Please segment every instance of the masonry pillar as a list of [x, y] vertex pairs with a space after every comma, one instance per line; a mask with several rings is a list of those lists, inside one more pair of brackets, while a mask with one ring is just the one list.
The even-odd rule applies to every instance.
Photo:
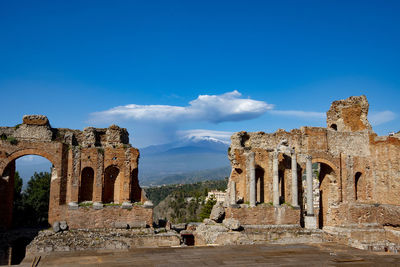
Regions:
[[93, 196], [93, 207], [99, 209], [103, 207], [102, 199], [103, 197], [103, 190], [104, 170], [104, 150], [97, 150], [97, 163], [95, 171], [94, 189]]
[[230, 187], [230, 198], [229, 202], [231, 202], [228, 204], [232, 205], [235, 205], [236, 203], [236, 182], [232, 181], [231, 180]]
[[316, 216], [314, 216], [313, 192], [313, 187], [312, 166], [312, 156], [308, 155], [307, 157], [306, 155], [306, 172], [307, 192], [307, 214], [305, 217], [305, 228], [310, 229], [316, 229], [317, 227]]
[[276, 150], [273, 154], [273, 204], [274, 206], [278, 206], [280, 205], [279, 200], [279, 180], [278, 161], [278, 153]]
[[291, 154], [291, 161], [292, 179], [292, 206], [294, 207], [298, 207], [298, 185], [297, 166], [297, 162], [295, 149], [292, 149]]
[[250, 186], [249, 191], [250, 197], [249, 195], [250, 207], [255, 207], [256, 205], [256, 187], [255, 168], [255, 154], [254, 152], [250, 152], [249, 155], [248, 163], [249, 181], [249, 186]]
[[306, 172], [307, 192], [307, 215], [314, 215], [313, 194], [313, 187], [312, 168], [312, 158], [311, 156], [307, 156], [306, 159]]

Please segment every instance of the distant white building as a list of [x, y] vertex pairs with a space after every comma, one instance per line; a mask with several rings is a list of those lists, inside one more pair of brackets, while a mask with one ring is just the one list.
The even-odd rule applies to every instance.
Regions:
[[213, 196], [217, 201], [218, 202], [223, 202], [225, 201], [226, 193], [225, 191], [220, 191], [215, 190], [208, 192], [208, 196], [206, 197], [206, 201], [212, 197]]

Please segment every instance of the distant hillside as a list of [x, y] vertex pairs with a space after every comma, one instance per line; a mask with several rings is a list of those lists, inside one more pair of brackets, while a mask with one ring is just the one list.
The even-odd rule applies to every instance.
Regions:
[[154, 212], [154, 219], [165, 218], [173, 222], [180, 222], [201, 221], [200, 213], [201, 209], [204, 204], [205, 197], [207, 196], [208, 191], [215, 190], [225, 191], [227, 187], [227, 179], [223, 179], [225, 180], [197, 182], [199, 183], [180, 185], [170, 185], [146, 188], [145, 190], [148, 197], [155, 205]]
[[186, 184], [199, 182], [209, 180], [221, 180], [226, 178], [230, 176], [231, 168], [230, 166], [226, 166], [219, 168], [211, 169], [196, 171], [187, 172], [179, 174], [165, 175], [158, 175], [154, 177], [148, 177], [145, 181], [140, 181], [141, 185], [150, 186], [158, 185], [179, 184]]
[[157, 186], [145, 188], [146, 196], [152, 201], [155, 206], [173, 192], [183, 192], [187, 196], [193, 196], [197, 195], [200, 196], [202, 195], [206, 197], [207, 193], [204, 194], [205, 191], [214, 190], [214, 189], [219, 190], [225, 190], [227, 186], [227, 179], [222, 180], [214, 181], [207, 181], [199, 182], [191, 184], [183, 184], [185, 185], [178, 184], [174, 184], [161, 186]]
[[222, 179], [230, 174], [229, 162], [227, 152], [229, 146], [226, 142], [211, 138], [199, 139], [186, 139], [172, 143], [160, 145], [155, 145], [140, 149], [139, 172], [140, 185], [156, 185], [176, 183], [189, 183], [213, 179]]

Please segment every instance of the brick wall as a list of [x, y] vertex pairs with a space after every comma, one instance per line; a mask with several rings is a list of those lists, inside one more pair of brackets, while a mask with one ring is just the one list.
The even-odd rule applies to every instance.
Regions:
[[92, 207], [80, 207], [75, 210], [71, 210], [67, 208], [64, 211], [66, 215], [65, 217], [69, 227], [72, 229], [80, 229], [107, 228], [113, 228], [116, 221], [117, 222], [129, 223], [134, 222], [141, 222], [145, 221], [148, 226], [152, 226], [152, 222], [153, 210], [138, 205], [134, 205], [131, 209], [124, 209], [119, 206], [106, 206], [102, 209], [97, 210]]
[[280, 207], [274, 207], [270, 205], [261, 205], [251, 208], [242, 208], [226, 207], [226, 214], [225, 218], [233, 218], [239, 220], [242, 225], [267, 225], [290, 224], [300, 224], [300, 209], [295, 209], [291, 207], [284, 205]]

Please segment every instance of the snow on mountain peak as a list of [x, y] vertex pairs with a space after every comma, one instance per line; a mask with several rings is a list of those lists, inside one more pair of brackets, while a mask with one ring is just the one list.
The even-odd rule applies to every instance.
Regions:
[[195, 129], [193, 130], [179, 131], [178, 133], [180, 137], [184, 140], [196, 142], [206, 141], [220, 143], [227, 145], [231, 144], [230, 143], [230, 137], [232, 134], [232, 132], [218, 131], [209, 130], [201, 129]]

